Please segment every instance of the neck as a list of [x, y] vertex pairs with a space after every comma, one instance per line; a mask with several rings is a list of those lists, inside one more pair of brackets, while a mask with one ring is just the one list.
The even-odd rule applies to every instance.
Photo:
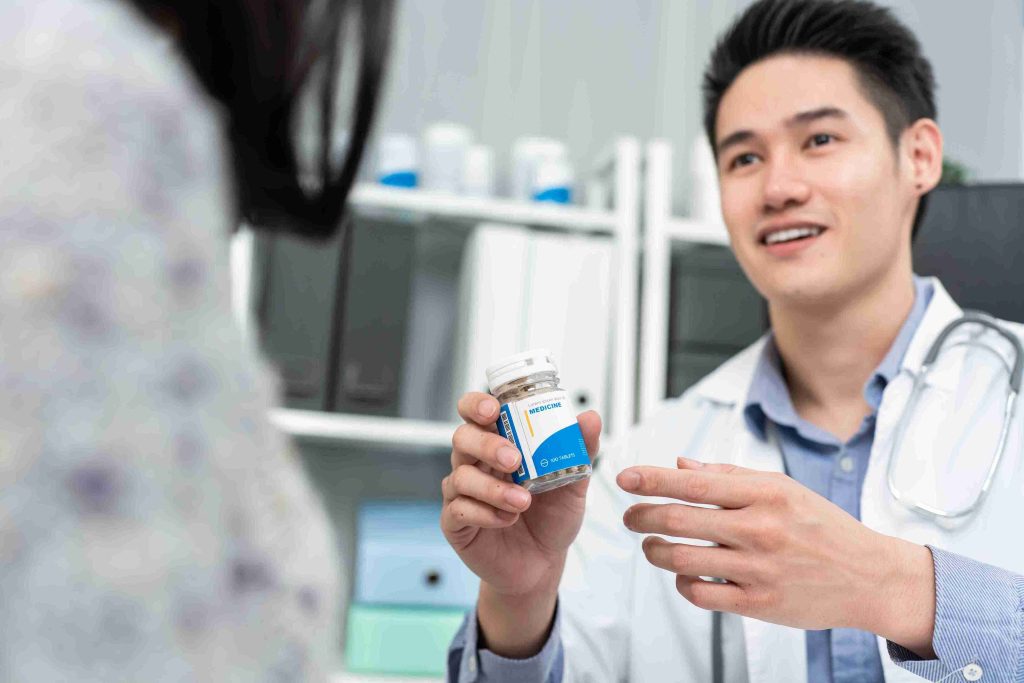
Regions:
[[785, 369], [786, 380], [794, 407], [801, 417], [845, 441], [855, 434], [863, 419], [871, 410], [863, 395], [864, 384], [886, 355], [913, 307], [914, 289], [910, 265], [876, 282], [867, 290], [839, 305], [810, 309], [798, 306], [769, 305], [775, 341]]

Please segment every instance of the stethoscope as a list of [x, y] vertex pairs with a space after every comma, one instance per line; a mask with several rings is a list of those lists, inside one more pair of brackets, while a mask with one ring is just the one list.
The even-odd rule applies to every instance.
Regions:
[[[896, 426], [887, 469], [887, 482], [890, 493], [896, 500], [910, 510], [937, 521], [958, 519], [972, 514], [979, 508], [989, 489], [1005, 449], [1012, 423], [1024, 372], [1024, 349], [1018, 337], [1005, 329], [993, 317], [980, 312], [972, 311], [965, 314], [945, 327], [930, 348], [914, 381], [913, 389]], [[991, 352], [999, 359], [1009, 374], [1007, 394], [1004, 403], [1002, 424], [994, 456], [991, 460], [983, 484], [971, 502], [958, 508], [948, 509], [914, 499], [897, 485], [895, 475], [900, 456], [906, 450], [902, 448], [903, 439], [922, 394], [928, 385], [927, 380], [947, 340], [957, 328], [967, 324], [980, 326], [983, 331], [990, 330], [998, 334], [1009, 343], [1014, 355], [1013, 366], [1009, 366], [1001, 353], [981, 340], [981, 334], [974, 334], [953, 344], [949, 348], [963, 347], [979, 349]]]
[[[980, 506], [989, 489], [1004, 452], [1011, 427], [1024, 374], [1024, 349], [1018, 337], [1001, 326], [996, 319], [982, 312], [968, 311], [963, 316], [947, 325], [932, 344], [915, 377], [911, 393], [896, 425], [887, 468], [887, 484], [893, 498], [908, 509], [937, 521], [957, 519], [973, 514]], [[980, 325], [983, 331], [992, 330], [1009, 343], [1014, 355], [1012, 367], [1007, 363], [1002, 354], [981, 340], [982, 334], [974, 334], [949, 346], [950, 350], [957, 347], [977, 348], [993, 352], [1000, 360], [1009, 374], [1009, 386], [1004, 403], [1002, 424], [996, 449], [981, 487], [970, 503], [955, 509], [946, 509], [914, 499], [897, 486], [894, 475], [909, 422], [927, 385], [928, 376], [937, 363], [946, 342], [957, 329], [965, 325]], [[712, 615], [711, 669], [713, 683], [724, 683], [723, 613], [715, 611]]]

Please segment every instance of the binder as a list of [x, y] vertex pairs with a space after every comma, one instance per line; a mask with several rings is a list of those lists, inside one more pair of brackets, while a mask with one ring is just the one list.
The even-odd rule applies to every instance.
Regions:
[[459, 313], [458, 331], [456, 335], [456, 359], [453, 383], [452, 417], [456, 416], [455, 406], [458, 398], [468, 391], [488, 392], [485, 369], [501, 357], [511, 355], [521, 350], [523, 312], [529, 261], [529, 230], [522, 226], [485, 223], [475, 227], [466, 244], [460, 278]]
[[669, 349], [666, 388], [667, 396], [678, 396], [724, 362], [760, 337], [768, 327], [767, 307], [763, 299], [746, 278], [730, 250], [726, 247], [710, 245], [687, 245], [673, 254], [670, 302]]
[[742, 349], [760, 337], [768, 325], [764, 300], [749, 282], [728, 248], [714, 245], [691, 245], [676, 251], [673, 258], [670, 324], [670, 332], [674, 350], [679, 350], [688, 345], [723, 347]]
[[610, 287], [613, 242], [607, 237], [575, 234], [568, 235], [536, 232], [530, 237], [529, 270], [525, 283], [527, 290], [523, 318], [522, 349], [542, 347], [551, 350], [559, 371], [560, 385], [568, 391], [577, 412], [593, 408], [606, 415], [611, 320], [613, 316]]
[[338, 330], [337, 367], [330, 411], [395, 416], [399, 415], [400, 381], [402, 373], [415, 243], [415, 227], [407, 224], [360, 216], [352, 221], [347, 251]]
[[542, 347], [550, 349], [558, 366], [561, 386], [568, 390], [577, 410], [596, 409], [606, 411], [612, 311], [610, 289], [613, 246], [609, 237], [545, 233], [514, 225], [480, 224], [467, 242], [462, 273], [459, 325], [454, 399], [467, 391], [486, 391], [485, 368], [496, 360], [529, 348]]
[[341, 248], [340, 237], [323, 243], [284, 234], [257, 232], [254, 246], [254, 260], [255, 310], [262, 350], [279, 371], [282, 381], [285, 406], [322, 411], [326, 403], [326, 388], [330, 365], [329, 353]]

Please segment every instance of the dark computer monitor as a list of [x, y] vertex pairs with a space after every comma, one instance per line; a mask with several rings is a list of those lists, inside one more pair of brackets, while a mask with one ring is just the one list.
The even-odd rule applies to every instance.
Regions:
[[1024, 193], [1024, 184], [989, 184], [985, 185], [941, 186], [930, 193], [926, 213], [913, 247], [915, 273], [938, 276], [952, 296], [963, 308], [978, 309], [1005, 320], [1024, 321]]

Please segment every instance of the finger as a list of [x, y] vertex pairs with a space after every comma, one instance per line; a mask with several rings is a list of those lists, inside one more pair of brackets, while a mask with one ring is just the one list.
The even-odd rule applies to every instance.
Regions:
[[499, 407], [497, 400], [488, 394], [480, 392], [468, 392], [460, 397], [458, 404], [458, 413], [464, 421], [482, 426], [493, 425], [497, 419]]
[[723, 578], [731, 580], [738, 577], [741, 570], [739, 553], [728, 548], [701, 546], [669, 542], [657, 537], [647, 537], [642, 544], [643, 551], [648, 561], [655, 566], [675, 574], [695, 577], [704, 576]]
[[743, 474], [744, 473], [754, 473], [755, 471], [735, 465], [720, 463], [706, 463], [696, 460], [683, 457], [677, 457], [677, 469], [703, 470], [711, 472]]
[[521, 456], [517, 448], [506, 439], [497, 434], [483, 429], [477, 425], [468, 423], [459, 426], [454, 432], [452, 440], [453, 447], [451, 463], [453, 471], [462, 465], [481, 462], [497, 470], [508, 473], [515, 472], [519, 467]]
[[727, 508], [742, 508], [758, 500], [758, 483], [754, 478], [703, 470], [683, 470], [646, 466], [625, 468], [617, 477], [617, 482], [623, 490], [639, 495], [665, 497], [694, 503], [716, 505]]
[[742, 587], [733, 583], [724, 583], [709, 581], [694, 576], [678, 575], [676, 579], [676, 589], [683, 597], [696, 606], [705, 610], [726, 612], [738, 614], [749, 614], [747, 595]]
[[648, 504], [644, 503], [631, 506], [623, 516], [623, 524], [633, 532], [657, 534], [684, 538], [701, 539], [733, 547], [743, 535], [735, 510], [712, 509], [683, 504]]
[[471, 465], [462, 465], [447, 478], [453, 499], [462, 496], [481, 501], [493, 507], [515, 513], [521, 512], [527, 509], [531, 502], [531, 495], [521, 486], [494, 477]]
[[519, 519], [519, 515], [495, 508], [480, 501], [465, 497], [458, 497], [443, 507], [441, 519], [441, 526], [443, 531], [450, 534], [455, 534], [469, 527], [490, 528], [502, 528], [510, 526]]
[[595, 411], [591, 410], [580, 414], [577, 419], [585, 442], [588, 453], [592, 461], [596, 457], [599, 452], [600, 446], [600, 434], [603, 426], [601, 416]]

